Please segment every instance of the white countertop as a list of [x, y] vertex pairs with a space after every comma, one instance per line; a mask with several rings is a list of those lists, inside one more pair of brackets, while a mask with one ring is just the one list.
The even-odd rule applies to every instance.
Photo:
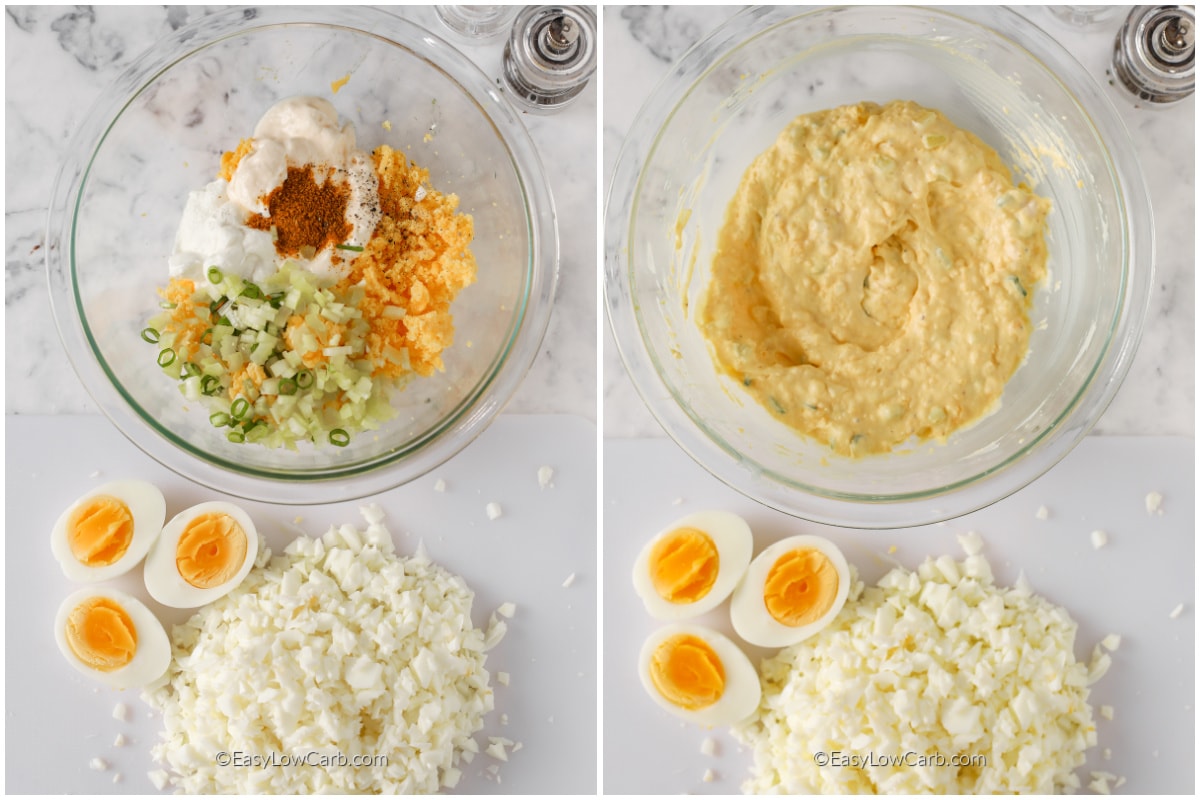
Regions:
[[[1120, 87], [1109, 86], [1107, 74], [1115, 34], [1125, 17], [1125, 10], [1086, 30], [1073, 27], [1039, 6], [1021, 12], [1067, 47], [1109, 94], [1129, 129], [1149, 187], [1154, 213], [1157, 255], [1154, 287], [1140, 348], [1122, 388], [1094, 430], [1101, 434], [1194, 435], [1195, 381], [1195, 96], [1164, 109], [1138, 109]], [[737, 7], [610, 7], [604, 8], [604, 92], [603, 147], [605, 190], [622, 141], [643, 101], [689, 47], [737, 11]], [[646, 409], [625, 371], [606, 326], [603, 359], [604, 436], [609, 437], [663, 436], [660, 426]]]
[[[42, 244], [52, 183], [73, 132], [102, 90], [157, 38], [205, 13], [189, 7], [11, 7], [6, 8], [6, 279], [5, 283], [7, 413], [97, 413], [96, 407], [66, 361], [50, 312]], [[546, 167], [557, 207], [561, 258], [556, 304], [542, 348], [530, 372], [505, 410], [512, 413], [571, 413], [595, 421], [596, 239], [596, 91], [594, 82], [567, 108], [548, 116], [525, 115], [525, 120]], [[431, 30], [468, 54], [489, 77], [501, 76], [503, 37], [479, 45], [458, 37], [440, 24], [431, 6], [388, 9]]]

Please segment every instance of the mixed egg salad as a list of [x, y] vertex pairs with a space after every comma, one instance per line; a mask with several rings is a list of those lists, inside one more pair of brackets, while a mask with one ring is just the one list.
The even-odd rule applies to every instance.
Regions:
[[[1081, 788], [1076, 771], [1098, 739], [1088, 689], [1106, 673], [1120, 637], [1106, 636], [1086, 664], [1074, 658], [1076, 624], [1065, 610], [1036, 595], [1022, 578], [1011, 588], [996, 585], [979, 536], [971, 532], [959, 538], [966, 555], [961, 562], [948, 555], [928, 559], [913, 571], [897, 566], [873, 587], [866, 587], [833, 541], [810, 534], [787, 537], [764, 548], [752, 560], [753, 534], [744, 519], [725, 511], [706, 511], [679, 519], [649, 539], [635, 563], [632, 583], [650, 615], [667, 623], [647, 637], [637, 664], [644, 688], [655, 703], [685, 721], [704, 726], [726, 725], [755, 754], [751, 776], [742, 787], [748, 793], [1048, 793]], [[745, 643], [772, 649], [757, 670], [736, 641], [694, 619], [721, 606], [728, 597], [731, 627]], [[832, 752], [847, 754], [845, 761], [821, 757]]]
[[160, 291], [162, 312], [148, 321], [141, 337], [156, 348], [158, 364], [189, 401], [204, 401], [214, 427], [226, 428], [229, 441], [293, 448], [301, 441], [346, 446], [356, 432], [376, 428], [395, 414], [388, 395], [415, 376], [427, 376], [444, 368], [442, 352], [453, 343], [454, 327], [450, 306], [458, 292], [475, 281], [472, 216], [458, 212], [458, 198], [428, 187], [428, 173], [385, 144], [369, 154], [356, 148], [355, 131], [325, 99], [301, 96], [284, 99], [265, 112], [251, 136], [223, 155], [217, 179], [189, 195], [169, 263], [170, 283]]

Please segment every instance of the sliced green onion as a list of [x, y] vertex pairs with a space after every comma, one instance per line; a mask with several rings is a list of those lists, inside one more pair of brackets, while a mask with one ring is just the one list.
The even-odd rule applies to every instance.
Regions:
[[222, 283], [224, 276], [220, 269], [216, 267], [210, 267], [207, 271], [206, 276], [209, 282], [214, 285]]
[[160, 335], [159, 331], [152, 327], [144, 328], [141, 333], [143, 340], [149, 343], [158, 343], [160, 339]]
[[275, 292], [266, 297], [272, 308], [278, 309], [281, 307], [286, 296], [286, 292]]
[[208, 327], [202, 334], [200, 338], [201, 344], [211, 346], [213, 342], [213, 336], [214, 328]]
[[331, 431], [329, 435], [329, 442], [336, 446], [343, 447], [349, 443], [351, 437], [344, 429], [338, 428]]
[[170, 366], [176, 359], [176, 354], [174, 350], [170, 348], [164, 348], [158, 355], [157, 362], [159, 366], [164, 368]]
[[359, 246], [341, 244], [334, 245], [337, 249], [350, 251], [357, 252], [363, 252], [365, 247]]
[[257, 299], [261, 297], [262, 293], [260, 289], [256, 284], [248, 283], [242, 291], [239, 296], [246, 297], [252, 299]]
[[221, 310], [229, 300], [225, 297], [221, 297], [220, 299], [212, 301], [209, 305], [210, 313], [214, 316], [218, 316]]
[[249, 401], [244, 398], [239, 398], [234, 401], [231, 407], [231, 413], [234, 418], [239, 420], [243, 418], [249, 409], [250, 405]]
[[279, 395], [294, 395], [297, 390], [297, 381], [290, 378], [284, 378], [279, 381], [278, 389]]
[[201, 369], [195, 364], [191, 362], [185, 362], [181, 369], [181, 376], [184, 378], [188, 378], [201, 375]]
[[204, 375], [201, 380], [201, 393], [208, 396], [214, 395], [220, 384], [219, 380], [216, 376], [210, 375]]
[[229, 425], [230, 421], [230, 418], [228, 414], [224, 412], [216, 412], [210, 416], [210, 423], [215, 427], [223, 427]]
[[297, 386], [301, 389], [306, 389], [312, 386], [315, 378], [309, 370], [305, 369], [297, 373], [295, 379]]
[[222, 316], [218, 319], [217, 324], [219, 326], [234, 327], [230, 319], [226, 316]]
[[227, 433], [227, 438], [230, 442], [239, 444], [244, 443], [245, 439], [244, 433], [240, 431], [232, 430]]

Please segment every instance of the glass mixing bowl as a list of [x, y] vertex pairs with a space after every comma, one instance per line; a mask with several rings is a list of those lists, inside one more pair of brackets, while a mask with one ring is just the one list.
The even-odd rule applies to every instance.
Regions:
[[[618, 157], [606, 209], [605, 282], [608, 315], [622, 358], [643, 399], [671, 437], [714, 476], [769, 506], [811, 520], [856, 527], [891, 528], [927, 523], [960, 515], [1007, 496], [1050, 468], [1084, 436], [1108, 405], [1133, 359], [1147, 306], [1152, 266], [1152, 226], [1147, 191], [1125, 130], [1111, 105], [1081, 65], [1037, 27], [1005, 8], [964, 8], [951, 12], [921, 9], [852, 7], [805, 12], [792, 8], [747, 9], [688, 51], [642, 107]], [[693, 316], [708, 282], [716, 235], [744, 170], [796, 115], [866, 100], [883, 103], [904, 98], [938, 110], [994, 147], [1019, 178], [1054, 203], [1047, 230], [1050, 277], [1035, 291], [1029, 356], [1007, 385], [998, 409], [941, 443], [910, 443], [891, 454], [849, 460], [784, 426], [717, 369]]]
[[[84, 385], [106, 415], [143, 451], [184, 477], [242, 497], [292, 503], [313, 503], [362, 497], [412, 480], [447, 460], [480, 434], [516, 389], [538, 351], [550, 314], [558, 267], [558, 243], [553, 200], [536, 151], [518, 116], [489, 79], [457, 51], [431, 33], [383, 11], [365, 8], [270, 7], [219, 11], [166, 37], [136, 61], [101, 97], [78, 131], [55, 184], [49, 219], [47, 263], [54, 314], [67, 354]], [[474, 215], [478, 279], [454, 301], [455, 343], [444, 353], [445, 371], [415, 380], [391, 398], [399, 414], [379, 431], [360, 433], [345, 448], [306, 446], [296, 452], [228, 442], [198, 403], [186, 403], [173, 380], [162, 374], [139, 332], [158, 310], [157, 288], [168, 283], [167, 262], [188, 193], [215, 179], [221, 153], [251, 134], [259, 117], [277, 100], [298, 94], [325, 96], [355, 128], [361, 150], [389, 143], [429, 170], [433, 187], [461, 198], [460, 210]], [[334, 94], [331, 84], [349, 74], [349, 81]]]

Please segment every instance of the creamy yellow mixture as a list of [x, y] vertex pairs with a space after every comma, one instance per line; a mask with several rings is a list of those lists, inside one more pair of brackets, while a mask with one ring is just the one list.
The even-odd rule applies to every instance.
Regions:
[[698, 320], [719, 368], [739, 380], [750, 394], [783, 422], [849, 456], [887, 452], [913, 437], [940, 439], [991, 410], [1029, 348], [1031, 291], [1046, 274], [1045, 220], [1051, 204], [1014, 181], [994, 150], [938, 113], [911, 102], [894, 101], [886, 106], [864, 103], [797, 117], [748, 169], [728, 209], [718, 240], [711, 278]]

